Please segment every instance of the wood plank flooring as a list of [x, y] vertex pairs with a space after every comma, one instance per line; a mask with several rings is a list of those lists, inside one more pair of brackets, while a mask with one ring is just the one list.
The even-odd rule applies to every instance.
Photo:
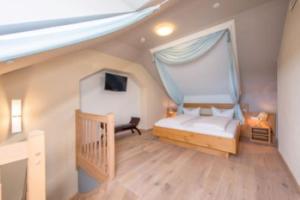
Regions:
[[113, 181], [101, 185], [101, 187], [88, 194], [79, 195], [77, 199], [84, 200], [191, 200], [296, 200], [300, 199], [300, 195], [296, 185], [293, 179], [287, 170], [278, 153], [275, 147], [267, 146], [263, 146], [244, 141], [240, 143], [240, 151], [238, 156], [232, 156], [228, 159], [210, 155], [162, 142], [151, 135], [151, 132], [145, 132], [142, 136], [127, 134], [117, 137], [116, 147], [117, 169], [116, 177]]

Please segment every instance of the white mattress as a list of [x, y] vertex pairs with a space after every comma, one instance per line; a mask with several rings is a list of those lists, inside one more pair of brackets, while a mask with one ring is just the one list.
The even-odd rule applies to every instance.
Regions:
[[[195, 133], [203, 134], [221, 137], [228, 138], [233, 138], [235, 137], [236, 129], [238, 128], [239, 122], [238, 120], [230, 120], [224, 128], [223, 130], [218, 127], [209, 126], [201, 126], [196, 122], [200, 120], [198, 119], [204, 118], [209, 118], [204, 116], [199, 117], [184, 115], [180, 115], [172, 118], [166, 118], [162, 119], [155, 123], [155, 126], [159, 127], [176, 129], [181, 130], [187, 131]], [[214, 118], [212, 117], [210, 116], [210, 118]], [[206, 121], [206, 119], [205, 120], [202, 121]]]

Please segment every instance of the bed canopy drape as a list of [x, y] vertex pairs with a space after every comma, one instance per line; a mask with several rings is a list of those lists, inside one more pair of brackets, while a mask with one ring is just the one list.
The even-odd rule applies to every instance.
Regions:
[[235, 113], [235, 117], [244, 123], [244, 119], [239, 102], [241, 93], [240, 90], [239, 73], [234, 56], [231, 38], [229, 29], [224, 29], [199, 38], [184, 42], [168, 48], [157, 51], [153, 53], [154, 61], [163, 84], [167, 92], [172, 100], [177, 104], [179, 112], [182, 112], [182, 108], [184, 103], [184, 96], [183, 91], [180, 91], [175, 82], [170, 75], [166, 69], [169, 66], [180, 65], [190, 63], [195, 60], [200, 58], [211, 50], [223, 37], [227, 38], [228, 53], [228, 57], [230, 58], [229, 70], [230, 88], [230, 94], [232, 101], [234, 104]]
[[159, 9], [164, 2], [159, 5], [151, 7], [138, 11], [115, 16], [82, 22], [39, 29], [1, 35], [0, 36], [0, 62], [12, 60], [21, 57], [31, 55], [42, 52], [62, 47], [79, 43], [88, 40], [97, 38], [119, 30], [137, 22], [143, 19]]

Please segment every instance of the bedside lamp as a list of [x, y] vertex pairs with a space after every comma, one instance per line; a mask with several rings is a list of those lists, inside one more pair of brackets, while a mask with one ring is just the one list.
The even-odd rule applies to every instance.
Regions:
[[264, 112], [260, 112], [258, 116], [258, 120], [261, 121], [267, 121], [268, 115], [268, 113]]
[[251, 120], [255, 122], [257, 125], [261, 125], [262, 126], [267, 125], [268, 113], [264, 112], [260, 112], [257, 116], [253, 117], [251, 117]]
[[177, 110], [176, 108], [172, 107], [168, 107], [167, 110], [167, 114], [166, 112], [167, 117], [172, 117], [176, 116]]

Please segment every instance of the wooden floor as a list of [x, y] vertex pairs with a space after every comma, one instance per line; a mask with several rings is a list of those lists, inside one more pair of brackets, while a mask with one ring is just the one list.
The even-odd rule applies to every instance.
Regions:
[[287, 170], [278, 153], [274, 147], [258, 145], [245, 141], [240, 143], [240, 151], [238, 156], [233, 156], [228, 159], [209, 155], [195, 151], [175, 146], [171, 144], [163, 143], [149, 133], [143, 133], [142, 136], [127, 134], [117, 138], [117, 173], [116, 177], [112, 182], [100, 185], [102, 186], [88, 194], [79, 196], [78, 199], [95, 200], [105, 199], [106, 200], [295, 200], [300, 199], [300, 195], [297, 191], [297, 186]]

